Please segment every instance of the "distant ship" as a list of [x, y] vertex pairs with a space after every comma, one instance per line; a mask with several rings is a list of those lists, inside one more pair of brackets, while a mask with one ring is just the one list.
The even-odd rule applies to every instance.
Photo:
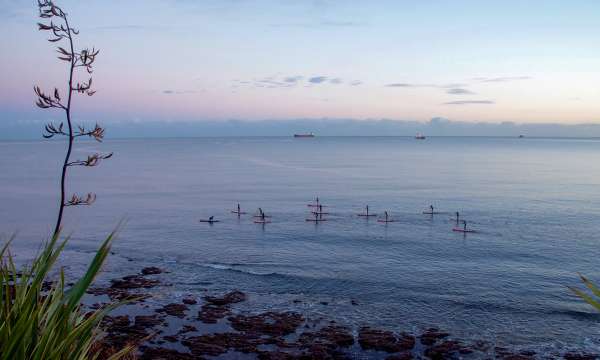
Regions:
[[312, 138], [316, 136], [311, 132], [310, 133], [298, 134], [294, 134], [294, 138]]
[[518, 138], [523, 138], [526, 136], [522, 135], [519, 135]]
[[424, 134], [418, 133], [417, 134], [415, 137], [415, 139], [419, 140], [423, 140], [427, 138], [423, 135]]

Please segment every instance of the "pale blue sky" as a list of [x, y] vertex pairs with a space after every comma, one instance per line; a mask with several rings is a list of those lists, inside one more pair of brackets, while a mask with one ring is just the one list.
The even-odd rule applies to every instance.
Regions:
[[[600, 21], [600, 2], [592, 1], [258, 1], [244, 0], [201, 1], [183, 0], [92, 1], [65, 0], [57, 2], [71, 15], [73, 26], [80, 28], [82, 45], [95, 45], [101, 49], [94, 80], [98, 93], [96, 97], [75, 99], [79, 117], [115, 121], [261, 119], [330, 118], [427, 120], [436, 116], [465, 121], [502, 121], [579, 123], [600, 121]], [[3, 120], [48, 118], [50, 113], [34, 110], [32, 87], [35, 82], [44, 87], [63, 85], [66, 68], [54, 59], [52, 47], [36, 29], [35, 1], [0, 0], [0, 54], [0, 115]]]

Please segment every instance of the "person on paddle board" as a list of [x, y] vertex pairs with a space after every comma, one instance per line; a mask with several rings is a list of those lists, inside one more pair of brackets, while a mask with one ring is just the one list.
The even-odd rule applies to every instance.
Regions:
[[458, 226], [459, 222], [459, 212], [458, 211], [454, 214], [456, 214], [456, 223]]
[[432, 215], [434, 212], [434, 206], [432, 205], [430, 205], [430, 210]]
[[238, 215], [241, 214], [241, 208], [239, 202], [237, 205], [237, 209]]
[[384, 212], [385, 216], [385, 221], [388, 222], [388, 212], [386, 211]]

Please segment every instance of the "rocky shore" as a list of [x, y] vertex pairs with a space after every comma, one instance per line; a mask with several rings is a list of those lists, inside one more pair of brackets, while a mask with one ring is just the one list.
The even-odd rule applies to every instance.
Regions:
[[431, 328], [415, 333], [367, 327], [351, 328], [338, 324], [334, 320], [291, 312], [242, 313], [235, 306], [247, 300], [248, 294], [235, 290], [224, 294], [199, 296], [195, 294], [189, 294], [178, 303], [164, 304], [158, 307], [148, 305], [146, 300], [153, 296], [152, 289], [163, 285], [164, 270], [154, 267], [146, 267], [139, 273], [112, 280], [109, 286], [92, 288], [88, 292], [92, 301], [87, 305], [92, 310], [114, 301], [129, 301], [120, 311], [105, 318], [102, 325], [105, 330], [105, 335], [98, 350], [101, 359], [128, 345], [136, 345], [138, 349], [136, 356], [140, 359], [197, 359], [214, 358], [303, 359], [385, 359], [389, 360], [430, 359], [490, 359], [519, 360], [555, 358], [570, 360], [585, 360], [600, 359], [596, 354], [569, 352], [542, 355], [528, 350], [516, 352], [481, 341], [467, 342], [437, 328]]

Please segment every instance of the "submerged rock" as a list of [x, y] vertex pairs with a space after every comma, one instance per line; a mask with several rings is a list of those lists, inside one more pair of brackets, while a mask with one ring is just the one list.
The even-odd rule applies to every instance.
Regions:
[[231, 314], [230, 307], [231, 304], [238, 303], [246, 300], [246, 296], [243, 292], [237, 291], [233, 291], [221, 297], [206, 296], [204, 298], [207, 303], [202, 306], [197, 318], [205, 323], [215, 323], [219, 320]]
[[347, 347], [353, 345], [355, 341], [353, 336], [347, 328], [339, 326], [329, 326], [321, 328], [318, 332], [305, 332], [300, 335], [298, 343], [305, 347], [316, 344], [320, 344], [335, 348], [336, 347]]
[[246, 334], [230, 333], [216, 333], [214, 334], [197, 336], [184, 339], [181, 343], [190, 349], [191, 353], [195, 356], [203, 356], [207, 355], [212, 356], [217, 356], [225, 353], [231, 349], [245, 353], [257, 353], [258, 351], [257, 346], [263, 343], [258, 337], [250, 336]]
[[160, 274], [164, 272], [163, 270], [157, 267], [152, 266], [150, 267], [146, 267], [141, 270], [141, 273], [144, 275], [149, 275]]
[[197, 300], [193, 297], [189, 296], [183, 299], [182, 302], [187, 305], [193, 305], [197, 304]]
[[146, 330], [162, 323], [161, 320], [152, 316], [139, 316], [135, 318], [135, 322], [132, 326], [129, 316], [124, 315], [112, 317], [110, 316], [105, 316], [102, 322], [102, 325], [107, 334], [102, 340], [105, 347], [117, 349], [121, 349], [131, 344], [139, 344], [141, 341], [152, 337], [151, 332]]
[[116, 289], [130, 289], [147, 288], [151, 288], [156, 286], [160, 284], [159, 280], [148, 279], [140, 275], [129, 275], [117, 280], [111, 280], [111, 288]]
[[457, 358], [459, 354], [467, 354], [473, 352], [465, 347], [458, 341], [452, 340], [446, 340], [425, 350], [424, 355], [434, 360], [439, 360]]
[[358, 342], [364, 350], [371, 350], [384, 351], [390, 353], [400, 352], [413, 349], [415, 345], [415, 340], [414, 336], [404, 333], [397, 335], [390, 331], [373, 329], [368, 327], [362, 327], [359, 332]]
[[164, 319], [156, 315], [140, 315], [135, 317], [135, 325], [144, 328], [153, 327], [155, 326], [164, 324]]
[[168, 304], [163, 307], [156, 310], [156, 312], [162, 313], [166, 313], [167, 315], [174, 316], [180, 318], [184, 318], [185, 316], [185, 312], [190, 309], [185, 305], [183, 304], [174, 303], [170, 303], [172, 304]]
[[204, 304], [198, 314], [198, 319], [205, 323], [210, 324], [218, 323], [217, 321], [231, 314], [229, 307], [225, 306], [218, 306], [210, 304]]
[[266, 335], [277, 336], [282, 336], [294, 333], [304, 320], [301, 314], [290, 312], [281, 313], [271, 312], [267, 312], [258, 315], [250, 316], [245, 316], [241, 315], [230, 317], [229, 318], [232, 327], [236, 330], [244, 332]]
[[445, 332], [442, 332], [435, 328], [431, 328], [427, 330], [420, 336], [420, 340], [421, 344], [426, 345], [432, 345], [438, 341], [439, 340], [445, 338], [449, 336], [449, 334]]
[[195, 357], [188, 353], [183, 353], [172, 349], [162, 348], [157, 348], [147, 347], [143, 349], [142, 354], [139, 358], [141, 360], [192, 360], [199, 358]]
[[238, 303], [246, 300], [246, 294], [240, 291], [236, 290], [226, 294], [221, 297], [204, 296], [205, 301], [211, 304], [219, 306], [229, 305], [234, 303]]

